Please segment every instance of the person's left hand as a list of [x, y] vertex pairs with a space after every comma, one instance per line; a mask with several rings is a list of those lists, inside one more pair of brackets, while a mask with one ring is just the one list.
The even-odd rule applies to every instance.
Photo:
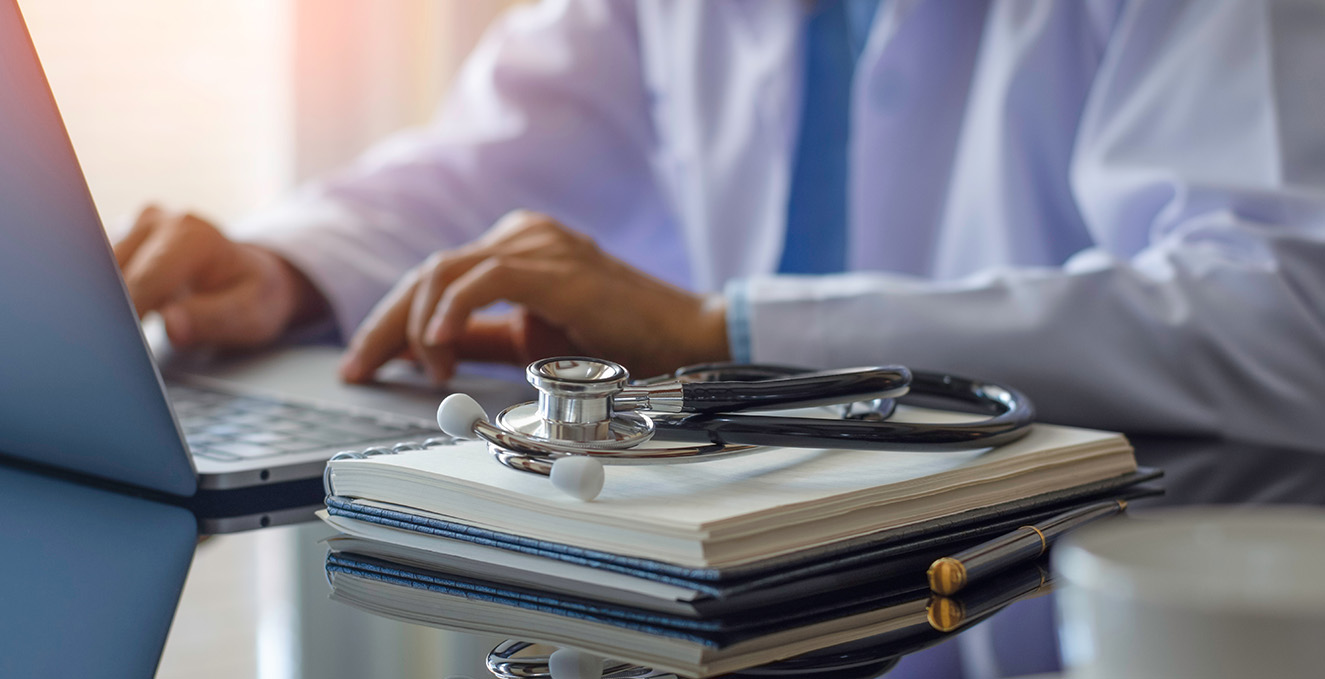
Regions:
[[[381, 300], [356, 332], [342, 362], [341, 378], [355, 383], [369, 380], [383, 363], [403, 353], [420, 362], [434, 382], [451, 378], [458, 360], [500, 361], [520, 364], [555, 355], [584, 355], [617, 361], [638, 377], [664, 373], [688, 364], [729, 360], [724, 305], [721, 298], [693, 294], [652, 277], [603, 252], [592, 240], [543, 215], [518, 210], [506, 216], [481, 238], [459, 249], [438, 252], [410, 272]], [[516, 305], [512, 312], [496, 318], [472, 315], [479, 309], [503, 300]]]

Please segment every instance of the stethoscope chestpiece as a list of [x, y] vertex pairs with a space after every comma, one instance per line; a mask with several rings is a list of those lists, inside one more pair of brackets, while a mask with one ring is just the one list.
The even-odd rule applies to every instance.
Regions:
[[617, 450], [636, 446], [652, 437], [654, 430], [652, 420], [637, 412], [621, 410], [614, 401], [625, 389], [630, 376], [625, 368], [613, 362], [585, 357], [560, 357], [539, 360], [529, 365], [525, 377], [538, 392], [538, 401], [509, 407], [497, 416], [497, 426], [545, 443], [573, 448]]

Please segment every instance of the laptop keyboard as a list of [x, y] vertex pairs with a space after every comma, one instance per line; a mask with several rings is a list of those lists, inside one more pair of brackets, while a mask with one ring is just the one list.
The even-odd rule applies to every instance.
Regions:
[[270, 457], [323, 450], [331, 451], [350, 448], [360, 448], [369, 443], [415, 440], [424, 437], [440, 435], [438, 431], [408, 422], [361, 414], [340, 409], [322, 408], [262, 397], [230, 394], [189, 385], [170, 384], [168, 392], [192, 453], [201, 457], [224, 461]]

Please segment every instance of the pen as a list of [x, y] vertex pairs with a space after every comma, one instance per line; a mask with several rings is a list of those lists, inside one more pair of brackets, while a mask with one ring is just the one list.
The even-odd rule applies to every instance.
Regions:
[[1063, 533], [1097, 519], [1115, 515], [1126, 509], [1125, 500], [1108, 500], [1079, 507], [1054, 516], [1034, 525], [1022, 526], [1008, 534], [985, 542], [950, 556], [939, 558], [932, 563], [927, 572], [930, 589], [939, 595], [951, 596], [966, 586], [1012, 566], [1038, 557], [1045, 553], [1052, 542]]

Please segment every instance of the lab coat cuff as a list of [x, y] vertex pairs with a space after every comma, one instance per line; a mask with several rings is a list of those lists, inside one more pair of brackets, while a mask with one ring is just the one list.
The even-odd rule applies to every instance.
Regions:
[[276, 253], [305, 275], [328, 302], [336, 330], [342, 341], [347, 341], [383, 294], [391, 287], [399, 275], [399, 268], [392, 263], [379, 260], [349, 239], [341, 239], [340, 234], [356, 229], [359, 220], [333, 204], [312, 205], [302, 201], [297, 205], [286, 205], [254, 215], [231, 225], [229, 235], [236, 240], [261, 246]]
[[746, 281], [742, 279], [735, 279], [728, 282], [724, 288], [724, 296], [726, 300], [726, 314], [727, 338], [731, 360], [736, 363], [751, 363], [751, 347], [750, 314]]
[[750, 360], [761, 363], [778, 363], [815, 368], [845, 367], [878, 361], [878, 357], [893, 349], [895, 339], [879, 331], [881, 318], [888, 318], [891, 294], [903, 294], [915, 288], [915, 283], [906, 277], [878, 273], [811, 276], [783, 275], [750, 277], [744, 284], [748, 317]]

